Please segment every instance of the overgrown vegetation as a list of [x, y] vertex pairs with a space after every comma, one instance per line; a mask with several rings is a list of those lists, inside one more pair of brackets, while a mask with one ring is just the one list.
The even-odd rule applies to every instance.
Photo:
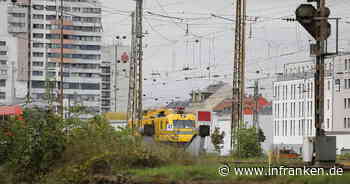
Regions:
[[168, 146], [155, 144], [146, 144], [138, 137], [131, 136], [130, 129], [122, 129], [117, 131], [101, 116], [97, 116], [87, 121], [82, 121], [75, 117], [64, 120], [52, 113], [38, 109], [26, 109], [24, 113], [24, 120], [16, 120], [15, 118], [1, 122], [0, 138], [1, 146], [1, 165], [4, 176], [0, 181], [3, 184], [12, 184], [22, 182], [26, 183], [59, 184], [79, 184], [84, 181], [91, 179], [95, 174], [114, 175], [131, 168], [151, 168], [174, 163], [185, 164], [191, 163], [193, 159], [186, 153], [183, 150]]
[[238, 133], [239, 145], [239, 156], [237, 153], [233, 153], [241, 158], [253, 158], [260, 157], [262, 156], [262, 152], [261, 143], [265, 141], [265, 137], [263, 132], [260, 128], [258, 131], [255, 127], [242, 127]]
[[[218, 183], [253, 183], [314, 183], [312, 177], [248, 177], [231, 175], [224, 177], [218, 175], [218, 169], [221, 165], [232, 161], [232, 157], [220, 157], [207, 155], [199, 158], [194, 158], [182, 149], [161, 144], [143, 142], [140, 137], [132, 136], [130, 129], [121, 129], [117, 131], [110, 125], [103, 116], [97, 116], [84, 122], [75, 116], [64, 120], [52, 113], [39, 109], [25, 109], [23, 120], [12, 119], [0, 122], [0, 184], [90, 184], [105, 183], [102, 181], [114, 181], [109, 183], [113, 184], [138, 182], [161, 183], [176, 183], [180, 181], [190, 181], [194, 183], [198, 181], [209, 181], [218, 181]], [[247, 158], [261, 158], [260, 142], [264, 140], [263, 132], [258, 132], [253, 128], [243, 128], [240, 133], [242, 157]], [[321, 177], [316, 183], [330, 183], [334, 180], [340, 183], [346, 183], [349, 176], [334, 178]], [[219, 130], [215, 130], [217, 136], [215, 141], [220, 149], [224, 135]], [[258, 166], [267, 166], [262, 162]], [[243, 168], [247, 165], [238, 165]]]

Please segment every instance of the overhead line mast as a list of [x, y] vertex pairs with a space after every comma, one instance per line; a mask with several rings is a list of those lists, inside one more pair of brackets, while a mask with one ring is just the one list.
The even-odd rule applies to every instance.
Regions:
[[232, 105], [231, 128], [231, 150], [235, 151], [239, 155], [240, 150], [239, 145], [239, 136], [238, 138], [240, 128], [242, 123], [244, 119], [243, 114], [244, 102], [243, 104], [244, 98], [244, 89], [245, 83], [244, 85], [245, 75], [244, 77], [245, 69], [245, 39], [246, 13], [246, 0], [236, 0], [236, 12], [235, 35], [235, 40], [234, 57], [233, 80], [233, 88]]
[[141, 120], [143, 117], [143, 107], [142, 103], [143, 97], [143, 75], [142, 71], [143, 67], [143, 30], [142, 26], [143, 18], [143, 0], [135, 0], [136, 4], [136, 8], [134, 13], [132, 13], [132, 33], [131, 48], [132, 46], [131, 53], [131, 58], [129, 78], [129, 91], [128, 116], [128, 120], [131, 120], [133, 129], [137, 127], [137, 123], [134, 127], [135, 120]]
[[61, 13], [60, 22], [60, 34], [61, 32], [60, 41], [61, 46], [60, 53], [61, 51], [60, 58], [60, 87], [59, 85], [60, 91], [60, 110], [62, 118], [64, 118], [64, 88], [63, 90], [64, 84], [63, 85], [64, 80], [64, 76], [63, 72], [64, 64], [64, 35], [63, 37], [64, 31], [64, 15], [63, 0], [61, 0], [61, 4], [60, 15]]
[[143, 116], [143, 106], [142, 102], [143, 96], [143, 50], [143, 28], [142, 24], [143, 20], [143, 0], [136, 0], [136, 42], [137, 52], [136, 57], [137, 55], [138, 69], [138, 82], [139, 86], [138, 87], [138, 105], [137, 114], [138, 120], [141, 120]]

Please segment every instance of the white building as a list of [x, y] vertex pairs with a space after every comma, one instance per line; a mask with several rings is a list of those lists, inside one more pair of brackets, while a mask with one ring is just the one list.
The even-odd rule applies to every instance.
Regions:
[[24, 66], [19, 63], [24, 63], [26, 56], [26, 52], [22, 50], [27, 44], [26, 35], [27, 27], [26, 29], [27, 18], [26, 9], [15, 6], [9, 1], [0, 1], [0, 69], [0, 105], [11, 105], [17, 103], [17, 100], [24, 99], [26, 90], [26, 81], [19, 81], [19, 77], [24, 71]]
[[[315, 117], [314, 110], [315, 103], [314, 96], [314, 76], [315, 66], [313, 60], [304, 62], [285, 64], [283, 72], [274, 83], [274, 92], [273, 109], [274, 123], [274, 135], [273, 142], [276, 148], [281, 148], [292, 149], [300, 153], [302, 149], [303, 138], [307, 136], [315, 136], [315, 132], [314, 121]], [[350, 111], [347, 110], [350, 105], [350, 84], [350, 73], [346, 72], [350, 70], [350, 65], [349, 56], [345, 55], [326, 59], [326, 68], [324, 95], [324, 121], [322, 126], [328, 135], [337, 135], [337, 149], [339, 154], [342, 148], [346, 149], [350, 149], [350, 145], [341, 140], [349, 136], [350, 139]]]
[[101, 70], [102, 79], [101, 92], [102, 90], [101, 99], [101, 113], [110, 112], [119, 112], [126, 113], [127, 111], [128, 100], [129, 88], [129, 82], [130, 60], [130, 46], [117, 45], [102, 47], [102, 61]]
[[[221, 155], [229, 155], [231, 152], [231, 114], [225, 114], [219, 115], [218, 113], [214, 113], [213, 116], [213, 123], [211, 126], [211, 131], [214, 131], [216, 127], [219, 128], [220, 132], [225, 132], [223, 148], [221, 150]], [[259, 126], [263, 131], [266, 138], [266, 140], [265, 141], [261, 143], [262, 148], [265, 154], [272, 150], [273, 146], [272, 144], [273, 134], [272, 130], [273, 130], [271, 122], [272, 122], [273, 117], [270, 115], [260, 115], [259, 118]], [[253, 116], [251, 115], [245, 115], [244, 118], [245, 121], [248, 126], [252, 126], [253, 124]], [[210, 153], [210, 151], [214, 151], [214, 148], [211, 143], [211, 139], [209, 136], [206, 141], [207, 143], [207, 149]]]

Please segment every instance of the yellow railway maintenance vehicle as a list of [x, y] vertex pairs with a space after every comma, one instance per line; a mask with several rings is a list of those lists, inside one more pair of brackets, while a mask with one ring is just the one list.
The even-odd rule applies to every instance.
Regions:
[[[152, 110], [145, 113], [141, 122], [137, 126], [140, 134], [144, 136], [151, 136], [155, 141], [160, 142], [167, 143], [186, 144], [192, 141], [193, 137], [197, 134], [196, 123], [196, 116], [193, 114], [185, 114], [182, 108], [176, 112], [172, 110], [168, 109], [155, 109], [157, 110]], [[131, 127], [131, 123], [129, 121], [129, 127]]]

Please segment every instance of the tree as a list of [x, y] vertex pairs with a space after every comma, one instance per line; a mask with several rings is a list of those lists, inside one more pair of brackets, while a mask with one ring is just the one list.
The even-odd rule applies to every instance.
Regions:
[[66, 138], [64, 130], [66, 125], [60, 117], [52, 113], [45, 110], [35, 108], [33, 109], [24, 109], [24, 120], [9, 119], [6, 129], [11, 132], [12, 136], [8, 136], [5, 132], [7, 131], [0, 130], [0, 142], [4, 143], [1, 148], [5, 150], [4, 160], [14, 174], [15, 183], [20, 182], [34, 183], [39, 180], [41, 176], [49, 172], [54, 164], [59, 160], [65, 148], [65, 144]]
[[258, 142], [262, 143], [263, 142], [266, 140], [266, 136], [265, 136], [263, 131], [260, 127], [259, 129], [258, 132]]
[[221, 132], [220, 134], [220, 128], [216, 127], [214, 131], [211, 136], [211, 140], [213, 144], [216, 151], [220, 153], [221, 149], [223, 148], [224, 140], [225, 132]]
[[[245, 128], [241, 128], [238, 134], [239, 138], [239, 145], [240, 149], [239, 156], [242, 158], [249, 158], [258, 157], [262, 155], [261, 142], [265, 141], [265, 137], [263, 132], [260, 128], [258, 132], [257, 131], [255, 127], [250, 127], [252, 128], [243, 127]], [[238, 153], [236, 152], [235, 154], [237, 155]]]

